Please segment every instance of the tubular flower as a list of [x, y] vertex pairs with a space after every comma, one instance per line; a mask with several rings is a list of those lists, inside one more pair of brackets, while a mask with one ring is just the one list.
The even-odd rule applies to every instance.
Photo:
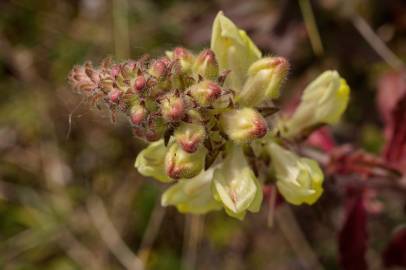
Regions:
[[226, 82], [226, 85], [236, 91], [240, 91], [247, 75], [247, 71], [250, 65], [261, 57], [261, 53], [256, 46], [244, 31], [236, 27], [236, 26], [231, 20], [224, 16], [223, 12], [219, 12], [214, 20], [212, 29], [211, 48], [215, 54], [219, 65], [220, 71], [231, 70]]
[[281, 57], [265, 57], [253, 63], [248, 70], [248, 77], [241, 92], [238, 96], [238, 100], [241, 105], [250, 107], [259, 105], [267, 99], [275, 99], [279, 97], [281, 86], [287, 75], [289, 67], [287, 60]]
[[300, 104], [292, 116], [283, 123], [284, 127], [282, 134], [288, 138], [293, 138], [302, 133], [306, 133], [311, 128], [324, 124], [333, 124], [337, 123], [348, 105], [350, 89], [345, 80], [335, 71], [326, 71], [306, 87], [303, 93]]
[[322, 185], [324, 177], [322, 172], [316, 161], [306, 158], [300, 158], [295, 154], [283, 148], [276, 143], [272, 142], [267, 144], [267, 149], [272, 160], [272, 167], [275, 171], [276, 183], [279, 191], [286, 200], [292, 204], [299, 205], [303, 203], [312, 204], [316, 202], [321, 195], [323, 191]]
[[211, 184], [214, 168], [210, 168], [209, 170], [203, 171], [198, 175], [190, 179], [181, 179], [175, 184], [166, 190], [162, 195], [161, 204], [164, 206], [175, 205], [179, 212], [199, 214], [203, 214], [213, 210], [217, 210], [221, 208], [221, 204], [214, 199], [211, 192]]
[[258, 212], [262, 199], [262, 190], [253, 172], [247, 162], [241, 147], [231, 143], [230, 148], [224, 161], [215, 171], [213, 177], [212, 188], [215, 199], [223, 204], [225, 209], [228, 214], [237, 218], [242, 219], [245, 215], [247, 210], [254, 212]]
[[147, 176], [153, 177], [158, 180], [162, 182], [168, 182], [172, 181], [165, 172], [164, 161], [167, 149], [164, 144], [164, 140], [159, 140], [159, 141], [152, 143], [146, 148], [138, 154], [135, 162], [135, 166], [142, 175]]

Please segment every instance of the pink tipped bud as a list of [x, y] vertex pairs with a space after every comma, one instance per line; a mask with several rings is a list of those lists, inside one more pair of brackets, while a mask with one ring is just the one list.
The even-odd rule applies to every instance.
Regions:
[[246, 143], [251, 141], [255, 139], [261, 138], [266, 135], [268, 129], [266, 121], [260, 113], [255, 110], [251, 108], [245, 108], [241, 109], [237, 109], [231, 110], [222, 114], [220, 120], [220, 125], [224, 133], [226, 133], [231, 140], [237, 143]]
[[132, 105], [130, 112], [130, 116], [131, 122], [135, 125], [139, 125], [145, 118], [147, 112], [144, 106], [140, 105], [134, 105], [133, 107]]
[[178, 47], [174, 49], [173, 54], [174, 59], [180, 59], [185, 57], [190, 54], [186, 49], [181, 47]]
[[177, 127], [174, 133], [175, 138], [177, 142], [182, 148], [185, 152], [191, 153], [195, 152], [198, 148], [203, 142], [205, 138], [206, 134], [205, 128], [202, 124], [194, 123], [188, 123], [182, 122], [179, 127]]
[[154, 119], [149, 122], [147, 128], [146, 127], [145, 137], [148, 141], [153, 142], [158, 140], [163, 137], [162, 136], [166, 128], [166, 126], [162, 119], [158, 118], [159, 119]]
[[136, 92], [140, 92], [144, 89], [146, 85], [146, 81], [143, 75], [139, 75], [136, 79], [134, 83], [134, 89]]
[[193, 66], [193, 70], [198, 74], [203, 77], [210, 80], [213, 80], [218, 77], [219, 71], [218, 65], [213, 51], [209, 49], [206, 49], [201, 52], [197, 57]]
[[185, 113], [185, 107], [184, 100], [180, 97], [179, 97], [174, 94], [167, 94], [161, 101], [160, 107], [163, 118], [168, 122], [174, 122], [179, 121], [184, 117]]
[[169, 59], [165, 58], [159, 58], [161, 59], [157, 59], [152, 65], [149, 70], [150, 75], [151, 75], [157, 78], [160, 78], [166, 75], [168, 71], [169, 61]]
[[238, 102], [243, 106], [252, 107], [260, 105], [264, 101], [278, 98], [279, 97], [282, 84], [286, 78], [289, 68], [289, 63], [284, 57], [265, 57], [253, 63], [248, 70], [248, 77], [242, 89], [237, 98]]
[[114, 79], [120, 72], [120, 66], [118, 65], [114, 65], [111, 69], [111, 75]]
[[117, 89], [113, 89], [109, 94], [110, 101], [114, 103], [118, 103], [120, 98], [122, 94], [122, 92], [121, 91]]
[[190, 95], [194, 98], [197, 103], [202, 106], [207, 106], [211, 105], [214, 101], [220, 97], [222, 92], [223, 92], [222, 88], [217, 84], [211, 81], [205, 80], [199, 83], [194, 85], [190, 87], [189, 91]]
[[174, 60], [178, 60], [181, 68], [182, 72], [190, 72], [194, 60], [194, 56], [186, 49], [181, 47], [176, 47], [173, 52], [172, 57]]
[[204, 167], [205, 158], [207, 151], [204, 147], [199, 147], [198, 150], [193, 153], [186, 152], [175, 142], [169, 147], [167, 152], [165, 156], [165, 168], [166, 174], [170, 177], [174, 179], [187, 178], [191, 178], [195, 176], [201, 172]]

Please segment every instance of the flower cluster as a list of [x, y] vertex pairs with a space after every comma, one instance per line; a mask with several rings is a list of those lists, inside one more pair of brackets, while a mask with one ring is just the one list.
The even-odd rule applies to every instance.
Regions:
[[258, 212], [262, 201], [262, 185], [267, 181], [274, 183], [287, 201], [293, 204], [314, 203], [322, 193], [323, 174], [316, 161], [301, 157], [289, 150], [289, 142], [302, 137], [321, 125], [336, 123], [348, 104], [349, 89], [344, 80], [334, 71], [325, 72], [305, 89], [300, 105], [291, 117], [279, 117], [274, 102], [279, 96], [289, 69], [289, 63], [285, 58], [270, 56], [264, 57], [246, 33], [220, 12], [214, 21], [210, 49], [205, 49], [196, 55], [184, 48], [176, 48], [160, 58], [150, 59], [145, 57], [135, 61], [129, 60], [119, 64], [106, 60], [96, 69], [89, 63], [74, 68], [69, 77], [72, 86], [96, 104], [103, 103], [111, 110], [112, 114], [121, 113], [128, 118], [135, 136], [151, 143], [136, 157], [135, 166], [142, 175], [152, 177], [162, 182], [174, 184], [162, 195], [162, 205], [175, 205], [180, 212], [202, 213], [223, 208], [231, 216], [242, 219], [247, 211]]

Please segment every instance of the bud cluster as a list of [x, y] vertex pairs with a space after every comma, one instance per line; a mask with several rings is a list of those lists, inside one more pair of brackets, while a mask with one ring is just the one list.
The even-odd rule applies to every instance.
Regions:
[[[142, 59], [135, 61], [131, 60], [118, 64], [114, 64], [109, 60], [105, 60], [97, 69], [89, 63], [75, 67], [70, 74], [69, 79], [73, 87], [85, 95], [94, 103], [104, 103], [111, 111], [113, 116], [118, 112], [126, 116], [132, 127], [134, 136], [150, 142], [158, 141], [164, 137], [166, 146], [170, 142], [165, 160], [166, 174], [173, 179], [194, 177], [203, 169], [206, 159], [209, 166], [229, 138], [239, 144], [249, 142], [255, 139], [263, 137], [267, 132], [268, 128], [265, 118], [254, 108], [240, 107], [233, 90], [225, 87], [226, 73], [220, 75], [215, 53], [207, 48], [195, 56], [190, 51], [179, 47], [170, 52], [166, 56], [155, 59]], [[211, 154], [206, 157], [207, 151]]]
[[246, 33], [220, 12], [214, 22], [210, 49], [205, 49], [196, 55], [184, 48], [179, 47], [167, 52], [165, 56], [153, 59], [145, 57], [116, 64], [107, 59], [97, 68], [88, 63], [73, 68], [69, 76], [70, 84], [94, 104], [104, 103], [111, 112], [114, 120], [117, 112], [127, 117], [135, 136], [151, 143], [137, 157], [135, 166], [142, 175], [153, 177], [162, 182], [178, 181], [165, 192], [162, 198], [162, 205], [174, 205], [182, 212], [202, 213], [222, 208], [231, 216], [242, 219], [247, 211], [258, 212], [262, 201], [262, 183], [271, 179], [285, 199], [292, 204], [314, 203], [322, 193], [323, 174], [316, 162], [299, 156], [288, 150], [289, 141], [295, 141], [319, 125], [336, 123], [348, 104], [349, 87], [337, 72], [330, 71], [325, 73], [307, 87], [296, 111], [290, 118], [278, 117], [266, 118], [277, 111], [273, 101], [279, 97], [281, 87], [287, 76], [289, 64], [285, 57], [264, 57]]

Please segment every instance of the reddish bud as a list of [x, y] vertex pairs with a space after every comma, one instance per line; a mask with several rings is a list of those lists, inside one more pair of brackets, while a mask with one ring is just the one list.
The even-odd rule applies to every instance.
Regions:
[[204, 80], [199, 83], [192, 86], [191, 85], [190, 92], [191, 96], [194, 98], [197, 103], [203, 106], [207, 106], [211, 105], [213, 101], [214, 101], [220, 97], [222, 92], [222, 88], [218, 85], [212, 81]]
[[213, 51], [209, 49], [206, 49], [201, 52], [197, 57], [193, 66], [193, 70], [198, 74], [203, 77], [207, 79], [214, 79], [218, 76], [219, 70], [215, 55]]
[[111, 75], [114, 79], [120, 72], [120, 66], [118, 65], [114, 65], [111, 69]]
[[159, 78], [166, 75], [168, 71], [168, 67], [170, 62], [169, 59], [165, 58], [160, 58], [153, 63], [149, 70], [149, 73], [153, 76], [157, 78]]
[[144, 106], [140, 105], [136, 105], [131, 107], [130, 117], [131, 121], [134, 125], [139, 125], [145, 118], [147, 112]]
[[140, 92], [144, 89], [146, 85], [146, 81], [143, 75], [139, 75], [136, 79], [134, 83], [134, 89], [136, 92]]
[[195, 152], [204, 140], [206, 135], [205, 127], [201, 124], [195, 123], [188, 123], [182, 122], [176, 129], [174, 133], [175, 138], [177, 142], [182, 148], [185, 152], [191, 153]]
[[231, 140], [239, 144], [249, 142], [255, 139], [261, 138], [266, 134], [268, 129], [266, 121], [259, 112], [251, 108], [243, 108], [241, 109], [234, 109], [222, 114], [220, 118], [220, 125], [224, 133], [226, 133]]
[[184, 117], [185, 113], [185, 105], [183, 99], [173, 94], [168, 94], [170, 95], [165, 96], [161, 101], [160, 107], [163, 118], [168, 122], [175, 122], [180, 120]]
[[117, 89], [114, 89], [109, 93], [110, 101], [114, 103], [118, 103], [121, 95], [122, 93], [121, 91]]

